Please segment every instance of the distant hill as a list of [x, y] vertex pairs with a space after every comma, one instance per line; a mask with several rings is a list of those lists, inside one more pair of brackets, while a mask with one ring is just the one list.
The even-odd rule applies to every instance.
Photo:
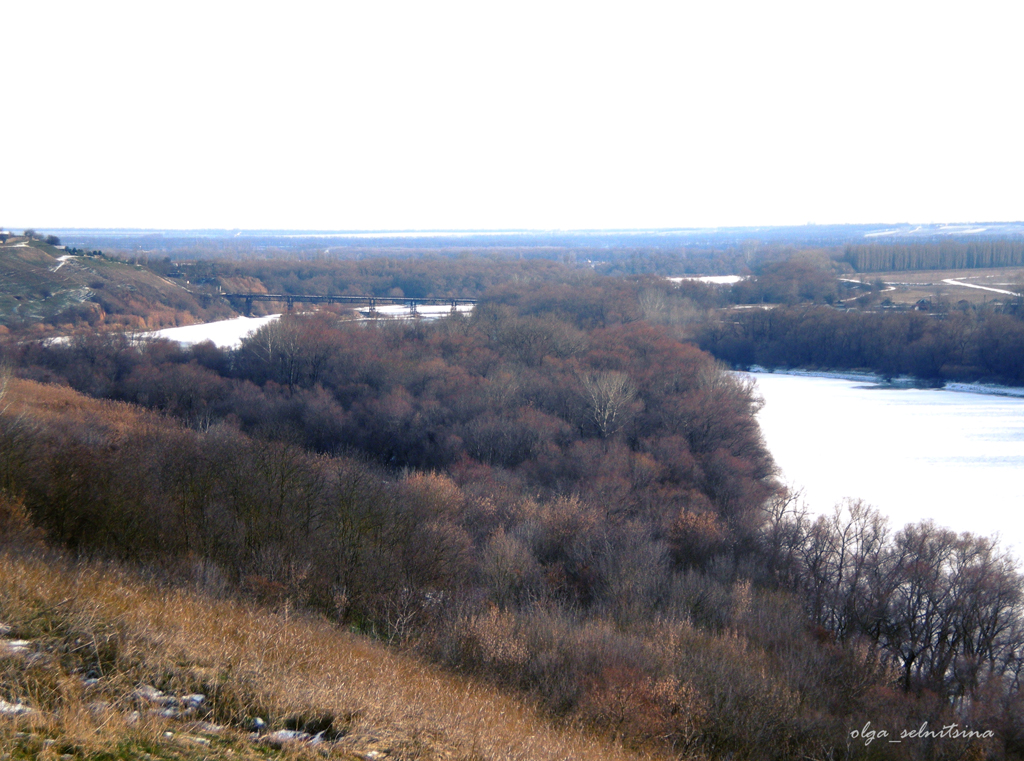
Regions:
[[31, 329], [40, 334], [49, 330], [68, 331], [85, 324], [94, 327], [108, 325], [145, 329], [183, 324], [230, 315], [230, 308], [222, 302], [204, 303], [179, 283], [160, 275], [149, 268], [108, 258], [97, 250], [57, 246], [24, 237], [13, 237], [0, 247], [0, 325], [10, 330]]

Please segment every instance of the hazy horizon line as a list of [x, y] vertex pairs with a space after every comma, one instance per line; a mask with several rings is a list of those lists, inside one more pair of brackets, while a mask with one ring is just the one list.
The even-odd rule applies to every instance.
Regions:
[[286, 227], [246, 228], [235, 227], [105, 226], [90, 227], [70, 226], [19, 225], [2, 228], [10, 232], [36, 230], [41, 232], [88, 233], [118, 232], [131, 233], [160, 233], [164, 232], [249, 234], [280, 233], [347, 236], [428, 234], [487, 235], [560, 233], [677, 233], [731, 230], [752, 230], [825, 227], [880, 228], [895, 227], [948, 228], [986, 225], [991, 226], [1024, 225], [1024, 219], [1018, 220], [1000, 220], [925, 222], [888, 221], [786, 224], [763, 224], [741, 225], [641, 227], [537, 227], [461, 228], [453, 227], [355, 228], [343, 229]]

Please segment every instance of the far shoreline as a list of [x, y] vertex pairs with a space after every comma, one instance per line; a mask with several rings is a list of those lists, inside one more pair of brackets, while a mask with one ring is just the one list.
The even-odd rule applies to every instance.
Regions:
[[752, 365], [746, 370], [737, 371], [753, 375], [772, 374], [866, 382], [882, 388], [923, 389], [1018, 398], [1024, 398], [1024, 387], [1017, 387], [975, 382], [945, 381], [939, 386], [908, 376], [899, 376], [888, 380], [881, 375], [869, 371], [813, 370], [797, 368], [770, 368], [759, 365]]

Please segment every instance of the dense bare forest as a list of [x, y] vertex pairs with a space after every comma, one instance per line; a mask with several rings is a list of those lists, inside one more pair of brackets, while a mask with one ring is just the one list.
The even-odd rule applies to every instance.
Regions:
[[[924, 524], [895, 530], [860, 504], [817, 521], [802, 515], [777, 483], [754, 418], [758, 402], [751, 389], [691, 342], [717, 306], [729, 306], [730, 290], [701, 284], [603, 277], [548, 262], [484, 287], [487, 293], [471, 316], [457, 315], [435, 322], [360, 324], [333, 310], [288, 315], [260, 330], [233, 351], [135, 340], [124, 334], [82, 334], [63, 344], [8, 343], [4, 359], [24, 380], [11, 382], [0, 440], [0, 484], [12, 526], [34, 524], [66, 549], [144, 564], [212, 591], [299, 606], [535, 700], [555, 720], [577, 722], [636, 744], [688, 753], [763, 758], [878, 756], [879, 747], [853, 743], [849, 733], [869, 720], [877, 726], [961, 725], [993, 733], [988, 738], [884, 748], [888, 758], [957, 758], [970, 751], [998, 757], [1019, 755], [1024, 740], [1018, 678], [1024, 652], [1019, 570], [991, 541]], [[761, 293], [773, 283], [800, 282], [787, 298], [823, 283], [821, 259], [765, 264]], [[376, 261], [356, 274], [398, 288], [400, 268]], [[481, 264], [458, 261], [432, 288], [453, 287]], [[778, 331], [796, 311], [747, 311], [743, 320], [769, 319]], [[928, 315], [902, 315], [926, 325], [947, 324]], [[111, 401], [86, 403], [71, 389]], [[809, 325], [826, 318], [804, 308]], [[266, 280], [285, 268], [267, 264]]]

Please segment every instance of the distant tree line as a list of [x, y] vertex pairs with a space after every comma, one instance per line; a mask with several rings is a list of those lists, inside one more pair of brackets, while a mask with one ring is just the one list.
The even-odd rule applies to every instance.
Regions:
[[904, 244], [882, 243], [850, 245], [846, 246], [843, 258], [858, 272], [965, 269], [1018, 266], [1024, 265], [1024, 240], [982, 240], [970, 242], [951, 240], [937, 243]]
[[[31, 240], [38, 240], [44, 242], [49, 245], [56, 246], [60, 245], [60, 239], [54, 235], [47, 235], [44, 237], [32, 229], [28, 229], [23, 232], [22, 236]], [[6, 231], [0, 227], [0, 243], [6, 243], [8, 239], [14, 236], [14, 232]]]
[[59, 237], [51, 234], [45, 236], [32, 229], [27, 229], [23, 231], [22, 237], [28, 238], [30, 240], [36, 240], [41, 241], [49, 245], [56, 246], [60, 245], [60, 241]]
[[699, 326], [699, 345], [721, 359], [743, 368], [756, 364], [768, 367], [788, 367], [874, 370], [886, 377], [908, 375], [927, 380], [981, 380], [1012, 385], [1024, 385], [1024, 321], [1010, 314], [969, 308], [936, 315], [919, 312], [873, 312], [841, 311], [825, 307], [801, 306], [721, 312], [718, 318]]
[[452, 257], [433, 254], [410, 260], [391, 257], [380, 257], [364, 260], [342, 260], [327, 258], [316, 260], [258, 259], [241, 262], [225, 261], [180, 262], [178, 267], [184, 277], [193, 283], [216, 284], [227, 290], [245, 290], [240, 285], [288, 295], [358, 295], [428, 297], [444, 296], [475, 297], [494, 286], [505, 282], [540, 283], [593, 277], [590, 271], [575, 273], [562, 263], [545, 260], [522, 260], [501, 255]]

